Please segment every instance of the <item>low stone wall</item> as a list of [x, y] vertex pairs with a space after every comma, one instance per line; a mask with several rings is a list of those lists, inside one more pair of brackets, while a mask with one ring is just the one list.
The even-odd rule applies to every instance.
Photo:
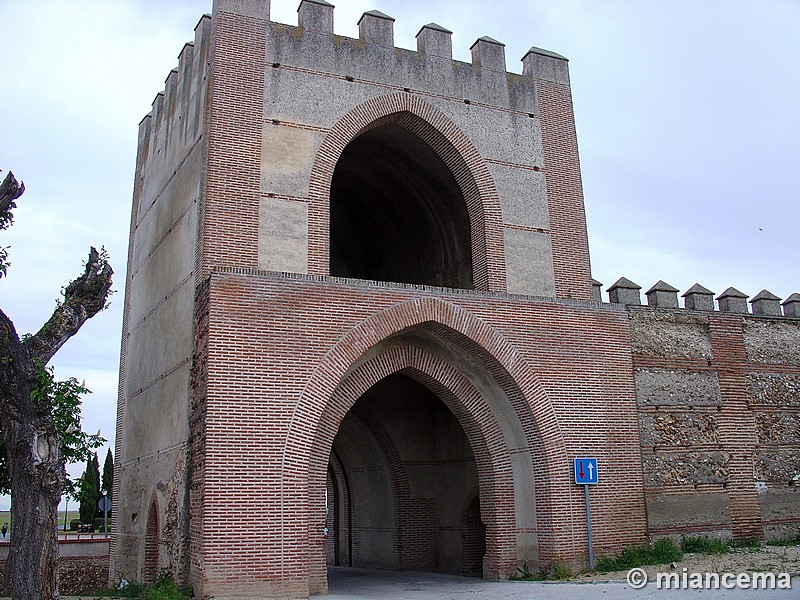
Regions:
[[800, 320], [793, 318], [656, 309], [638, 306], [629, 308], [649, 530], [651, 537], [692, 535], [771, 539], [800, 535]]
[[[62, 595], [73, 595], [102, 588], [108, 586], [109, 562], [109, 547], [110, 537], [96, 537], [85, 539], [68, 539], [59, 541], [59, 590]], [[3, 586], [7, 558], [10, 544], [6, 542], [0, 542], [0, 591]]]

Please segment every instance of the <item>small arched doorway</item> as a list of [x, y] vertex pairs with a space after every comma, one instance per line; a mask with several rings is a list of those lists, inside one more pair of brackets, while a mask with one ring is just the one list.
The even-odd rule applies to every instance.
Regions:
[[408, 114], [398, 113], [394, 118], [359, 135], [345, 147], [334, 170], [330, 193], [330, 275], [391, 282], [420, 284], [465, 289], [473, 289], [470, 215], [458, 183], [448, 167], [435, 151], [414, 133], [399, 124]]
[[143, 580], [146, 585], [150, 585], [155, 582], [158, 571], [160, 561], [159, 550], [159, 521], [157, 500], [153, 497], [148, 513], [145, 531], [145, 540], [144, 559]]

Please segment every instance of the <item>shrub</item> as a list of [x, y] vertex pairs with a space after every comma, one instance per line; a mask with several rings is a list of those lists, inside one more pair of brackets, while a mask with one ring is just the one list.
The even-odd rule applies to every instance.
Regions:
[[547, 580], [548, 576], [547, 572], [543, 571], [536, 573], [531, 572], [527, 562], [524, 562], [522, 567], [518, 567], [517, 573], [511, 576], [511, 580], [524, 581], [542, 581]]
[[177, 585], [169, 572], [163, 569], [159, 574], [154, 585], [146, 589], [141, 596], [142, 600], [185, 600], [193, 597], [193, 592], [191, 588], [181, 588]]
[[71, 519], [69, 523], [69, 527], [71, 531], [77, 531], [81, 523], [80, 519]]
[[569, 564], [563, 561], [559, 560], [554, 560], [551, 569], [551, 578], [554, 580], [562, 580], [569, 579], [572, 575], [572, 570]]
[[154, 584], [150, 586], [144, 586], [134, 583], [122, 582], [116, 586], [97, 591], [93, 596], [118, 599], [127, 598], [139, 600], [188, 600], [194, 597], [191, 587], [181, 588], [176, 584], [169, 571], [163, 570], [158, 575]]

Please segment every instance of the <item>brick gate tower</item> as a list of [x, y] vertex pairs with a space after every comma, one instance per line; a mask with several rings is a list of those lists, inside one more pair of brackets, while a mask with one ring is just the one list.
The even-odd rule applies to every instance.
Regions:
[[571, 457], [590, 453], [598, 458], [607, 490], [592, 502], [596, 551], [613, 551], [646, 538], [645, 503], [628, 318], [625, 306], [594, 301], [567, 59], [534, 47], [522, 59], [521, 74], [507, 72], [504, 44], [485, 36], [473, 43], [471, 64], [452, 60], [451, 32], [433, 23], [419, 29], [416, 52], [394, 47], [392, 18], [375, 10], [361, 16], [358, 40], [333, 34], [333, 6], [322, 0], [302, 0], [297, 27], [270, 22], [268, 0], [216, 0], [140, 126], [127, 278], [119, 400], [112, 579], [150, 580], [164, 567], [213, 597], [300, 598], [327, 590], [326, 566], [432, 570], [505, 579], [525, 563], [534, 572], [559, 560], [581, 564], [587, 553], [583, 489], [572, 482]]

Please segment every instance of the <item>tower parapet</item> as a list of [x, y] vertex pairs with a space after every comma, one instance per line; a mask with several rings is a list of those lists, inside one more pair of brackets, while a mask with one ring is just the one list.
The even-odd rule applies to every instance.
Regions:
[[417, 44], [417, 51], [422, 54], [443, 58], [448, 60], [452, 60], [452, 32], [449, 30], [435, 23], [429, 23], [421, 28], [416, 36]]
[[678, 304], [677, 293], [679, 290], [661, 280], [660, 280], [650, 288], [646, 293], [648, 305], [652, 307], [663, 308], [677, 308]]
[[[800, 293], [793, 293], [782, 303], [780, 298], [766, 289], [760, 291], [749, 303], [752, 307], [752, 313], [748, 308], [748, 295], [733, 287], [729, 287], [717, 297], [718, 311], [732, 313], [795, 318], [800, 317]], [[649, 308], [679, 309], [677, 294], [680, 290], [659, 279], [646, 293]], [[623, 277], [607, 289], [609, 302], [634, 306], [642, 305], [639, 292], [641, 286]], [[715, 311], [714, 300], [714, 292], [697, 283], [683, 294], [684, 302], [683, 308], [687, 310], [711, 312]], [[600, 283], [592, 279], [597, 293], [596, 297], [597, 301], [602, 301], [600, 295]]]
[[302, 0], [298, 9], [298, 26], [309, 31], [332, 34], [334, 23], [334, 6], [324, 0]]
[[714, 311], [714, 293], [710, 290], [696, 283], [682, 295], [684, 299], [685, 308], [691, 310]]
[[800, 317], [800, 293], [793, 293], [782, 303], [784, 316], [791, 317]]
[[373, 10], [364, 13], [358, 22], [359, 34], [359, 38], [365, 42], [382, 46], [394, 47], [394, 25], [395, 19], [377, 10]]
[[641, 298], [640, 294], [641, 286], [638, 285], [626, 278], [622, 277], [610, 287], [608, 289], [609, 297], [611, 303], [615, 303], [629, 305], [641, 305]]
[[139, 126], [139, 157], [142, 163], [136, 178], [142, 178], [145, 170], [150, 174], [147, 178], [149, 190], [155, 193], [155, 188], [163, 186], [174, 173], [174, 166], [180, 163], [188, 151], [202, 135], [205, 98], [203, 88], [208, 72], [208, 55], [210, 39], [211, 17], [205, 14], [196, 25], [194, 42], [185, 44], [178, 57], [178, 67], [170, 71], [165, 81], [164, 90], [157, 93], [153, 101], [150, 113], [144, 117]]

